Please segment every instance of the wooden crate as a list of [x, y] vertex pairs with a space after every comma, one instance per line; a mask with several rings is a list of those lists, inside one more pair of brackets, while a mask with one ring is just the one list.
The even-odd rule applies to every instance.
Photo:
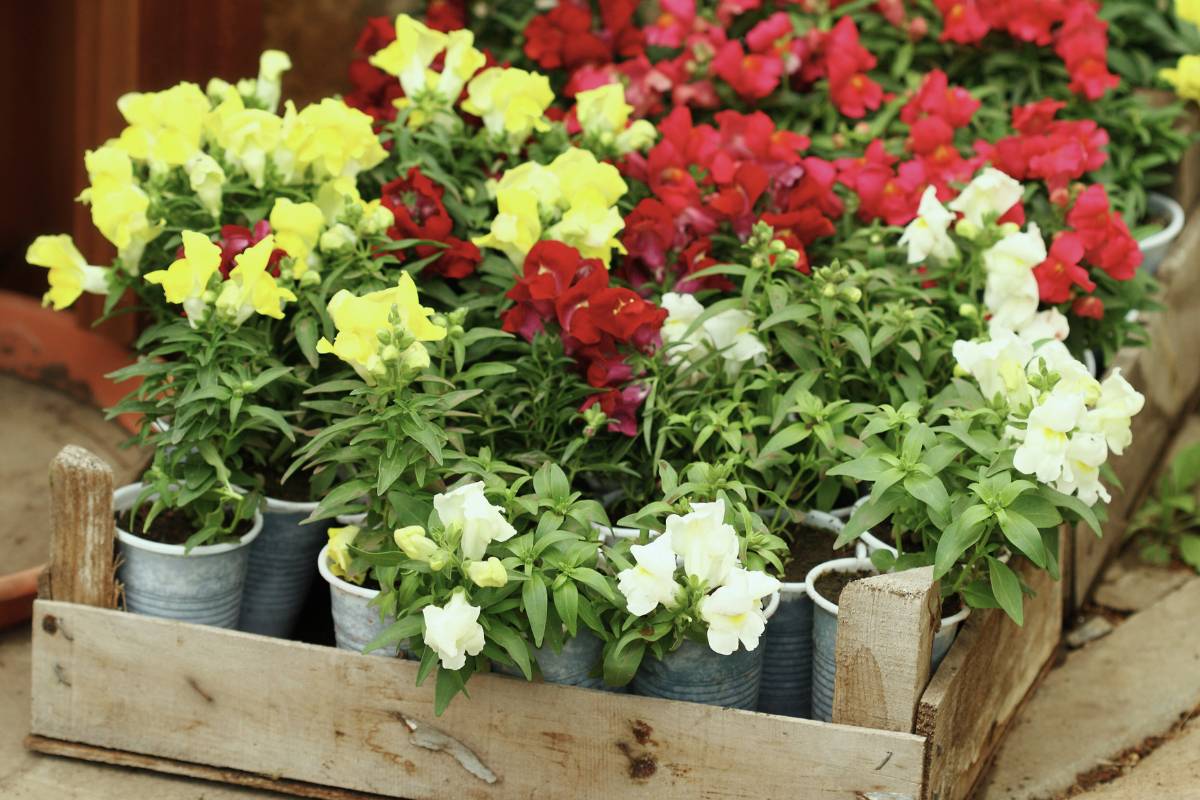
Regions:
[[1097, 537], [1086, 525], [1080, 525], [1072, 538], [1074, 572], [1069, 607], [1078, 608], [1085, 602], [1107, 562], [1120, 549], [1129, 519], [1146, 496], [1173, 439], [1200, 399], [1200, 360], [1196, 355], [1200, 340], [1200, 224], [1200, 215], [1193, 215], [1158, 271], [1162, 286], [1161, 309], [1144, 315], [1150, 342], [1146, 348], [1121, 351], [1112, 366], [1121, 368], [1124, 375], [1146, 398], [1145, 408], [1133, 420], [1133, 442], [1123, 455], [1110, 461], [1122, 488], [1112, 487], [1113, 502], [1108, 506], [1108, 519], [1103, 527], [1104, 537]]
[[52, 558], [33, 617], [32, 750], [282, 791], [305, 797], [510, 798], [569, 796], [584, 798], [824, 798], [882, 800], [963, 800], [985, 769], [1010, 720], [1056, 654], [1061, 630], [1063, 587], [1026, 565], [1019, 566], [1037, 594], [1027, 602], [1024, 629], [995, 611], [972, 614], [936, 675], [929, 679], [929, 644], [936, 621], [936, 587], [928, 568], [853, 583], [842, 601], [834, 724], [483, 675], [471, 679], [470, 698], [459, 698], [440, 719], [432, 714], [432, 683], [415, 688], [416, 663], [130, 614], [115, 609], [112, 555], [111, 472], [81, 448], [66, 448], [51, 467], [54, 519]]

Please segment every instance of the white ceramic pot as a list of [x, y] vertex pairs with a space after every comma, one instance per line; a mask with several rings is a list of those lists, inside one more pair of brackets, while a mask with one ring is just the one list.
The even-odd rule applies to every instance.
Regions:
[[[117, 576], [124, 588], [125, 605], [129, 612], [227, 628], [237, 627], [247, 572], [251, 544], [258, 538], [263, 526], [262, 514], [255, 513], [250, 531], [235, 542], [199, 546], [187, 551], [183, 545], [165, 544], [148, 540], [117, 527], [118, 550], [121, 561]], [[144, 485], [136, 482], [114, 491], [114, 510], [119, 513], [130, 510]]]
[[1185, 212], [1181, 205], [1169, 196], [1154, 191], [1147, 194], [1147, 212], [1167, 218], [1167, 224], [1163, 229], [1139, 241], [1139, 247], [1143, 254], [1142, 268], [1153, 276], [1170, 250], [1172, 244], [1182, 231], [1185, 219]]
[[[383, 619], [378, 608], [370, 603], [379, 595], [379, 590], [355, 585], [336, 576], [328, 569], [327, 546], [322, 547], [317, 557], [317, 564], [320, 575], [329, 585], [335, 640], [338, 648], [362, 653], [365, 647], [393, 623], [394, 619]], [[369, 655], [395, 657], [399, 651], [398, 647], [374, 649]]]

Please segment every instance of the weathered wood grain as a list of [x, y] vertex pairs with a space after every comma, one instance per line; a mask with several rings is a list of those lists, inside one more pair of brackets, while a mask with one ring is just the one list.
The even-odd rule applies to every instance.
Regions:
[[68, 445], [53, 460], [50, 467], [51, 513], [51, 541], [49, 589], [53, 599], [107, 608], [114, 607], [116, 602], [114, 556], [115, 525], [112, 508], [113, 472], [104, 461], [80, 446]]
[[837, 672], [833, 705], [833, 722], [889, 731], [912, 732], [918, 701], [930, 680], [932, 642], [939, 618], [940, 596], [931, 566], [898, 573], [881, 575], [852, 582], [843, 591], [839, 600], [838, 631], [836, 650]]
[[161, 758], [394, 797], [524, 798], [565, 793], [578, 798], [725, 798], [804, 797], [844, 800], [855, 797], [919, 798], [925, 769], [925, 741], [916, 735], [825, 724], [694, 704], [612, 694], [486, 675], [471, 680], [471, 698], [459, 698], [441, 719], [432, 714], [432, 680], [419, 689], [413, 686], [417, 664], [79, 605], [39, 600], [35, 606], [32, 729], [39, 736]]
[[914, 732], [927, 737], [928, 772], [925, 800], [964, 800], [983, 774], [1014, 715], [1057, 652], [1061, 633], [1064, 586], [1023, 559], [1017, 566], [1020, 576], [1037, 594], [1025, 601], [1025, 625], [1019, 627], [998, 610], [976, 611], [970, 617], [921, 698]]

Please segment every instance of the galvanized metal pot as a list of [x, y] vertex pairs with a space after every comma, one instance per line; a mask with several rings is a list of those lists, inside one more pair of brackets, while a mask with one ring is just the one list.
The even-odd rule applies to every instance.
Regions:
[[[602, 661], [603, 641], [589, 630], [580, 629], [576, 636], [565, 640], [561, 650], [557, 653], [548, 644], [534, 650], [534, 656], [545, 682], [603, 690], [614, 690], [599, 677], [593, 677], [590, 673]], [[525, 678], [519, 667], [495, 663], [494, 669], [497, 673]]]
[[[262, 514], [255, 513], [251, 530], [236, 542], [199, 546], [187, 551], [184, 546], [153, 542], [116, 527], [120, 562], [117, 577], [124, 587], [125, 605], [129, 612], [227, 628], [235, 628], [238, 621], [249, 560], [250, 546], [260, 535], [263, 524]], [[119, 513], [130, 510], [144, 485], [136, 482], [114, 491], [114, 510]]]
[[333, 521], [324, 520], [308, 524], [301, 524], [319, 505], [311, 502], [300, 503], [267, 498], [262, 533], [251, 546], [247, 579], [238, 626], [240, 630], [275, 637], [285, 637], [291, 634], [317, 572], [315, 560], [327, 538], [327, 532]]
[[[327, 545], [322, 547], [317, 557], [317, 565], [321, 576], [329, 585], [335, 639], [337, 648], [360, 652], [395, 620], [382, 618], [379, 608], [369, 604], [379, 595], [379, 590], [358, 586], [333, 575], [328, 566]], [[376, 649], [367, 655], [394, 657], [400, 652], [398, 647]]]
[[[764, 648], [762, 641], [752, 652], [741, 648], [726, 657], [715, 652], [706, 645], [686, 639], [681, 646], [661, 660], [648, 655], [642, 662], [629, 687], [631, 692], [638, 695], [694, 702], [725, 707], [753, 710], [757, 707], [761, 680]], [[765, 612], [769, 620], [777, 611], [780, 597], [777, 592], [771, 597]]]

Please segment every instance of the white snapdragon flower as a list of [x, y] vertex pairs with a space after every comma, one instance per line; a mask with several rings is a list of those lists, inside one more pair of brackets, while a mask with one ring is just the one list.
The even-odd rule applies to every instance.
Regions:
[[502, 509], [491, 504], [484, 495], [484, 483], [477, 481], [437, 495], [433, 499], [434, 506], [443, 524], [448, 527], [457, 526], [461, 531], [461, 549], [465, 558], [475, 561], [482, 560], [489, 543], [493, 541], [505, 541], [517, 534], [516, 530], [504, 517]]
[[1037, 313], [1025, 321], [1015, 332], [1024, 340], [1033, 345], [1052, 340], [1061, 342], [1065, 340], [1069, 334], [1069, 320], [1054, 307]]
[[631, 546], [631, 553], [636, 563], [633, 567], [621, 571], [617, 576], [619, 590], [626, 599], [629, 613], [635, 616], [641, 616], [652, 613], [660, 604], [670, 609], [677, 604], [680, 585], [675, 581], [676, 555], [672, 547], [671, 534], [667, 532], [660, 535], [648, 544]]
[[1015, 330], [1027, 323], [1037, 312], [1040, 296], [1033, 268], [1044, 261], [1047, 255], [1045, 243], [1036, 224], [1030, 224], [1026, 231], [1014, 233], [997, 242], [983, 254], [986, 277], [984, 301], [996, 324]]
[[1033, 355], [1032, 346], [1010, 330], [994, 325], [989, 340], [980, 342], [960, 340], [954, 343], [952, 352], [957, 364], [977, 381], [984, 396], [990, 400], [998, 394], [1016, 405], [1029, 397], [1029, 387], [1025, 369]]
[[711, 588], [722, 585], [730, 573], [738, 563], [739, 543], [735, 529], [724, 521], [725, 505], [723, 499], [710, 503], [693, 503], [691, 512], [683, 516], [672, 514], [666, 519], [666, 533], [670, 535], [673, 549], [682, 559], [685, 572], [690, 576], [702, 580]]
[[745, 363], [761, 363], [766, 359], [767, 350], [757, 335], [754, 323], [755, 319], [749, 312], [739, 309], [729, 309], [715, 315], [704, 322], [703, 327], [714, 348], [720, 352], [725, 364], [727, 374], [731, 376], [736, 375]]
[[949, 203], [949, 209], [962, 213], [965, 220], [975, 226], [982, 226], [989, 217], [993, 220], [1003, 215], [1023, 197], [1023, 189], [1020, 183], [1006, 174], [994, 168], [986, 168], [979, 173], [957, 197]]
[[222, 194], [226, 176], [220, 164], [207, 153], [198, 152], [185, 162], [184, 167], [189, 179], [190, 186], [203, 207], [216, 219], [220, 216], [222, 204]]
[[1107, 459], [1108, 449], [1103, 436], [1098, 434], [1078, 432], [1071, 437], [1061, 475], [1055, 485], [1056, 489], [1065, 494], [1076, 493], [1080, 500], [1090, 506], [1102, 499], [1107, 503], [1112, 499], [1100, 480], [1100, 468]]
[[766, 617], [762, 608], [762, 599], [778, 590], [780, 585], [776, 579], [760, 571], [749, 571], [739, 568], [730, 573], [725, 584], [700, 601], [698, 609], [701, 617], [708, 625], [707, 637], [710, 648], [720, 655], [732, 655], [741, 643], [749, 652], [755, 649], [766, 626]]
[[1069, 434], [1078, 427], [1085, 414], [1085, 403], [1083, 394], [1055, 390], [1029, 414], [1023, 441], [1014, 453], [1013, 462], [1015, 469], [1025, 474], [1035, 475], [1040, 482], [1049, 484], [1057, 480], [1062, 473], [1067, 457], [1070, 440]]
[[948, 229], [955, 219], [955, 215], [944, 207], [938, 199], [936, 187], [929, 186], [922, 195], [917, 216], [905, 229], [899, 243], [908, 247], [908, 263], [913, 264], [920, 263], [930, 258], [943, 263], [955, 259], [959, 253], [957, 247], [949, 235]]
[[660, 304], [667, 311], [668, 315], [661, 328], [661, 336], [665, 346], [669, 347], [669, 358], [672, 363], [701, 356], [711, 344], [709, 337], [703, 326], [697, 326], [689, 334], [689, 330], [705, 309], [692, 294], [668, 292], [663, 295]]
[[1100, 434], [1106, 442], [1109, 449], [1116, 455], [1121, 455], [1132, 440], [1131, 425], [1131, 418], [1143, 409], [1145, 402], [1144, 397], [1122, 376], [1119, 368], [1115, 368], [1100, 386], [1100, 393], [1094, 409], [1089, 411], [1083, 425], [1084, 430]]
[[1044, 342], [1038, 349], [1030, 365], [1030, 371], [1036, 371], [1043, 360], [1048, 370], [1059, 374], [1059, 380], [1055, 387], [1055, 391], [1081, 394], [1087, 404], [1094, 403], [1101, 393], [1101, 385], [1092, 375], [1086, 366], [1072, 355], [1066, 345], [1059, 341]]
[[458, 589], [444, 607], [427, 606], [422, 610], [425, 626], [423, 638], [425, 643], [437, 653], [443, 668], [453, 670], [461, 669], [465, 664], [467, 656], [473, 656], [481, 652], [485, 644], [484, 630], [478, 622], [480, 608], [469, 603], [464, 592]]

